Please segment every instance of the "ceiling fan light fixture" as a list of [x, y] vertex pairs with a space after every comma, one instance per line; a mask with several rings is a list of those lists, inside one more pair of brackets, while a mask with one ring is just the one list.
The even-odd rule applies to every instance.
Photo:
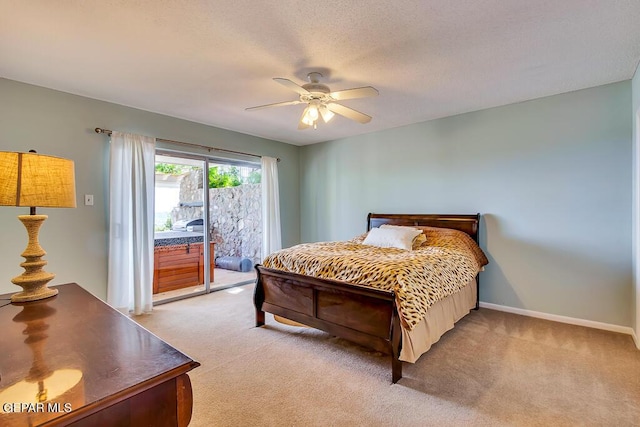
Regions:
[[319, 116], [318, 109], [317, 105], [311, 104], [310, 106], [309, 104], [308, 116], [311, 120], [315, 121], [317, 120]]
[[308, 126], [313, 126], [315, 122], [315, 119], [312, 119], [310, 111], [311, 110], [311, 106], [307, 106], [303, 112], [303, 114], [301, 120], [302, 123]]
[[326, 105], [322, 105], [319, 109], [321, 115], [325, 123], [327, 123], [333, 118], [335, 114], [328, 109]]
[[307, 116], [309, 115], [305, 115], [302, 120], [303, 123], [309, 126], [312, 126], [314, 123], [314, 121]]

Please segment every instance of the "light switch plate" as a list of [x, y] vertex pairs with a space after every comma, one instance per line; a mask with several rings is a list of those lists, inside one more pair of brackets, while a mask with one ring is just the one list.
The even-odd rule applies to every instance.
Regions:
[[90, 194], [85, 194], [84, 198], [84, 202], [85, 206], [93, 206], [94, 204], [94, 196]]

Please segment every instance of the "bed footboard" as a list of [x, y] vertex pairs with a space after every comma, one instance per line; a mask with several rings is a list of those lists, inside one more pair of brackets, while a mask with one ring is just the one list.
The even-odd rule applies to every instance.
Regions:
[[384, 353], [392, 355], [392, 383], [397, 382], [402, 376], [402, 363], [399, 359], [401, 340], [400, 322], [393, 292], [379, 290], [334, 280], [323, 279], [275, 270], [256, 265], [257, 277], [254, 298], [256, 314], [256, 327], [264, 325], [266, 312], [298, 322]]

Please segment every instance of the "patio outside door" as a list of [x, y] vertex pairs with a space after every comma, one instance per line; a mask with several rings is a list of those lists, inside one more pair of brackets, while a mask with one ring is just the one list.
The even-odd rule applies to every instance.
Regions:
[[261, 188], [261, 164], [158, 150], [156, 156], [155, 190], [154, 279], [154, 304], [162, 303], [209, 292], [254, 282], [256, 276], [253, 266], [260, 261], [262, 249]]
[[206, 233], [208, 220], [206, 206], [207, 176], [202, 172], [206, 170], [206, 160], [179, 156], [175, 154], [156, 154], [156, 161], [154, 243], [154, 280], [153, 285], [154, 303], [178, 299], [184, 297], [208, 292], [210, 284], [214, 279], [214, 245], [210, 241], [210, 236]]

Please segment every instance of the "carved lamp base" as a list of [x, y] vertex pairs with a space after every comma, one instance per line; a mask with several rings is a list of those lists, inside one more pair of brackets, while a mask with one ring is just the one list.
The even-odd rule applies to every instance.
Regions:
[[38, 239], [39, 228], [48, 217], [47, 215], [19, 215], [18, 217], [27, 230], [29, 239], [27, 247], [21, 255], [26, 261], [20, 264], [25, 270], [21, 275], [16, 277], [11, 280], [14, 284], [23, 288], [23, 291], [12, 295], [11, 302], [24, 302], [40, 300], [54, 296], [58, 293], [58, 289], [52, 289], [47, 287], [47, 283], [55, 277], [55, 274], [49, 273], [42, 269], [48, 263], [41, 258], [47, 254], [40, 245]]

